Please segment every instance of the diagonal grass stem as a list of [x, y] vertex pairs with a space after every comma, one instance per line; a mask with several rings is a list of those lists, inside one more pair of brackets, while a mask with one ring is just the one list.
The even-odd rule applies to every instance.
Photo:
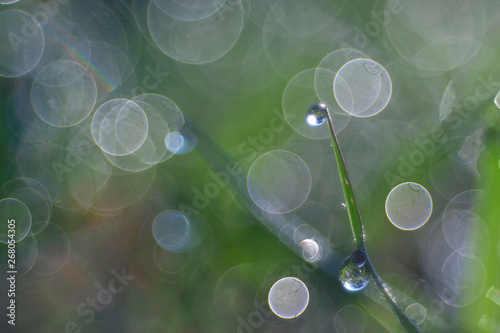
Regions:
[[326, 116], [331, 135], [333, 149], [337, 163], [340, 178], [343, 189], [347, 209], [350, 223], [356, 245], [359, 250], [365, 252], [367, 260], [365, 265], [381, 294], [386, 301], [389, 307], [393, 312], [406, 331], [410, 333], [416, 333], [420, 332], [415, 323], [411, 321], [397, 304], [395, 300], [390, 294], [388, 288], [386, 287], [377, 273], [367, 253], [365, 242], [365, 236], [360, 213], [345, 163], [334, 129], [331, 115], [326, 105], [321, 105], [326, 111]]

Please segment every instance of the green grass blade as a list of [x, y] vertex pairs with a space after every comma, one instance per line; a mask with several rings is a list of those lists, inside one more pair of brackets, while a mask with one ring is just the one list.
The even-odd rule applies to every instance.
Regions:
[[[481, 218], [487, 226], [490, 241], [478, 242], [474, 255], [482, 262], [486, 272], [486, 279], [483, 292], [476, 302], [470, 305], [467, 314], [467, 331], [495, 332], [499, 330], [498, 320], [500, 317], [500, 297], [498, 297], [498, 289], [500, 289], [500, 252], [498, 245], [500, 241], [500, 211], [497, 206], [500, 201], [500, 167], [499, 163], [500, 159], [500, 127], [498, 121], [496, 124], [497, 129], [493, 128], [489, 129], [486, 137], [484, 152], [481, 154], [478, 166], [481, 177], [479, 180], [479, 188], [484, 189], [484, 195], [481, 203], [478, 208]], [[497, 112], [496, 107], [493, 111]]]
[[332, 140], [332, 144], [338, 167], [339, 174], [343, 189], [351, 227], [357, 247], [361, 250], [365, 252], [367, 257], [366, 266], [379, 290], [383, 297], [406, 331], [410, 333], [419, 333], [420, 331], [414, 322], [411, 321], [401, 309], [391, 295], [376, 272], [368, 256], [365, 244], [365, 236], [361, 217], [352, 187], [351, 183], [342, 153], [333, 127], [333, 123], [328, 108], [327, 111], [327, 120], [330, 130]]
[[329, 111], [327, 111], [327, 121], [330, 128], [331, 137], [336, 160], [337, 162], [339, 175], [343, 189], [347, 209], [350, 223], [354, 238], [358, 249], [365, 251], [365, 244], [363, 227], [360, 214], [350, 180], [343, 156], [334, 130], [333, 125]]
[[393, 312], [396, 316], [399, 321], [406, 331], [410, 333], [420, 333], [420, 331], [414, 322], [411, 321], [397, 304], [394, 298], [390, 295], [389, 291], [380, 278], [376, 272], [370, 260], [367, 255], [366, 267], [370, 273], [382, 296], [386, 301], [389, 307]]

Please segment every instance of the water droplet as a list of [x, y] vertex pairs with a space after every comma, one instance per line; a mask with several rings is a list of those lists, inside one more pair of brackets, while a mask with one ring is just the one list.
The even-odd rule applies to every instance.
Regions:
[[363, 266], [366, 262], [366, 255], [364, 251], [357, 249], [354, 251], [353, 251], [349, 257], [349, 259], [351, 262], [353, 264], [358, 267], [359, 267]]
[[324, 104], [315, 104], [308, 109], [306, 116], [306, 122], [311, 126], [317, 126], [321, 125], [326, 121], [327, 111], [328, 110], [326, 105]]
[[368, 271], [365, 266], [366, 260], [366, 256], [364, 252], [360, 250], [356, 250], [347, 258], [346, 258], [341, 266], [339, 274], [339, 278], [344, 288], [348, 291], [352, 292], [362, 290], [368, 284], [369, 280], [369, 275]]

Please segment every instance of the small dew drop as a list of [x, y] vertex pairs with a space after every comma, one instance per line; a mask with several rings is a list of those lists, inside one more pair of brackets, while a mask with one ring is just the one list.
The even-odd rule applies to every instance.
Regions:
[[349, 257], [349, 259], [351, 262], [353, 264], [358, 267], [365, 265], [366, 261], [366, 255], [364, 251], [357, 249], [354, 251], [353, 251]]
[[339, 274], [339, 279], [343, 286], [347, 291], [354, 292], [359, 291], [365, 288], [369, 281], [369, 275], [368, 271], [365, 266], [366, 260], [366, 256], [364, 252], [359, 250], [355, 250], [349, 257], [345, 259], [341, 266]]
[[311, 126], [317, 126], [321, 125], [326, 122], [327, 112], [327, 107], [325, 104], [319, 103], [321, 104], [316, 104], [310, 107], [307, 112], [306, 117], [306, 122]]

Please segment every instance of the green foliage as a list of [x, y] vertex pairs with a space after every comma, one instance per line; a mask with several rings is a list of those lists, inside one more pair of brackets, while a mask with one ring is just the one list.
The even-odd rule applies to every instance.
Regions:
[[330, 114], [327, 110], [328, 116], [328, 124], [330, 129], [333, 147], [345, 198], [349, 219], [356, 244], [359, 250], [364, 251], [367, 256], [366, 266], [379, 290], [391, 309], [407, 332], [419, 332], [418, 328], [405, 314], [397, 304], [376, 272], [374, 267], [369, 258], [366, 247], [362, 221], [356, 201], [354, 193], [344, 160], [334, 129]]

